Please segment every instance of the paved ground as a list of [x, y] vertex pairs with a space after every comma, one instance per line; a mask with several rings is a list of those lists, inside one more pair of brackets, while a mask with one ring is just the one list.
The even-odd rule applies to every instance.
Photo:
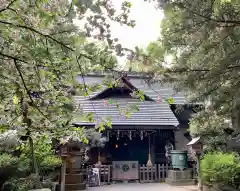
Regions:
[[194, 187], [193, 186], [189, 187], [181, 187], [170, 186], [164, 183], [154, 183], [146, 184], [134, 183], [130, 183], [128, 184], [117, 184], [109, 185], [98, 187], [92, 187], [87, 190], [92, 191], [195, 191]]

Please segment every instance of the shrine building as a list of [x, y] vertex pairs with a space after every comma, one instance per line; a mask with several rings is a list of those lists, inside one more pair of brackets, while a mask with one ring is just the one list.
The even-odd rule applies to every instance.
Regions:
[[[111, 164], [115, 161], [138, 161], [139, 164], [145, 164], [149, 163], [156, 164], [166, 164], [165, 147], [167, 142], [171, 142], [175, 150], [182, 150], [187, 148], [187, 144], [191, 139], [187, 130], [189, 121], [192, 114], [196, 113], [195, 109], [198, 105], [191, 105], [187, 104], [185, 95], [181, 93], [174, 93], [173, 87], [169, 84], [163, 84], [158, 82], [154, 83], [149, 83], [149, 76], [131, 74], [119, 76], [111, 76], [104, 74], [89, 74], [83, 77], [78, 75], [77, 80], [80, 84], [84, 83], [88, 86], [103, 84], [103, 88], [98, 91], [92, 92], [89, 96], [79, 95], [74, 96], [75, 103], [79, 108], [79, 116], [83, 113], [85, 114], [92, 113], [94, 118], [94, 122], [90, 122], [76, 117], [74, 124], [79, 127], [94, 128], [105, 119], [111, 119], [112, 128], [105, 127], [103, 134], [108, 140], [103, 148], [92, 148], [89, 153], [90, 160], [87, 162], [90, 164], [96, 164], [100, 159], [101, 164]], [[112, 87], [104, 85], [106, 78], [111, 81], [117, 80], [117, 85]], [[137, 91], [143, 92], [144, 99], [140, 99], [133, 93]], [[137, 106], [139, 111], [127, 112], [132, 105]]]

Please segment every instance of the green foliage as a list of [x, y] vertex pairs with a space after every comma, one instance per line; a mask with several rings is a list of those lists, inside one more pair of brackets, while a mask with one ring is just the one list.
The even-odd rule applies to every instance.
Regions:
[[34, 187], [34, 183], [31, 181], [27, 181], [26, 179], [12, 178], [10, 179], [4, 183], [3, 188], [2, 190], [5, 191], [26, 191], [30, 189], [33, 189]]
[[[33, 168], [33, 162], [32, 155], [30, 145], [26, 143], [22, 143], [21, 145], [17, 147], [15, 151], [19, 150], [20, 156], [18, 157], [12, 155], [16, 152], [11, 152], [12, 154], [3, 153], [0, 158], [0, 173], [1, 179], [0, 184], [1, 186], [5, 182], [5, 186], [15, 189], [14, 184], [20, 184], [15, 188], [23, 186], [28, 186], [25, 184], [35, 185], [34, 181], [28, 176]], [[51, 180], [55, 179], [58, 173], [58, 169], [61, 165], [61, 161], [60, 157], [56, 155], [53, 146], [52, 141], [50, 141], [49, 137], [39, 135], [34, 137], [34, 150], [36, 158], [37, 163], [39, 168], [39, 173], [42, 178], [48, 178]], [[92, 138], [88, 134], [87, 138]]]
[[240, 173], [240, 156], [234, 153], [229, 153], [216, 152], [212, 153], [207, 153], [201, 161], [201, 178], [204, 184], [207, 185], [212, 186], [216, 184], [227, 185], [231, 185], [235, 187], [239, 185]]
[[4, 154], [1, 154], [0, 159], [0, 168], [5, 168], [7, 167], [16, 165], [18, 162], [18, 158], [6, 153], [2, 153]]
[[189, 128], [191, 136], [196, 137], [200, 136], [202, 139], [204, 143], [204, 150], [210, 150], [215, 151], [213, 150], [225, 151], [228, 149], [227, 144], [231, 137], [226, 131], [227, 129], [231, 129], [231, 125], [230, 122], [225, 119], [221, 116], [217, 116], [216, 112], [206, 111], [201, 111], [195, 115], [193, 119], [190, 120], [190, 128]]
[[[196, 134], [211, 140], [207, 142], [210, 146], [214, 143], [214, 147], [221, 142], [225, 144], [229, 138], [223, 131], [227, 126], [235, 131], [232, 136], [240, 133], [240, 121], [239, 76], [239, 47], [240, 15], [238, 13], [240, 9], [240, 2], [236, 0], [230, 0], [216, 1], [208, 0], [204, 1], [200, 0], [188, 0], [184, 1], [180, 0], [164, 0], [166, 1], [157, 0], [159, 8], [163, 10], [165, 16], [161, 24], [161, 34], [158, 41], [149, 44], [148, 49], [142, 52], [142, 59], [137, 63], [139, 67], [158, 79], [160, 75], [162, 82], [169, 82], [173, 84], [176, 89], [186, 93], [189, 97], [189, 102], [194, 103], [206, 104], [205, 110], [193, 120], [190, 128], [191, 134]], [[167, 61], [168, 56], [171, 56], [171, 64]], [[226, 125], [225, 120], [231, 121]], [[151, 69], [146, 70], [147, 66]]]
[[[233, 125], [237, 132], [240, 128], [236, 119], [239, 113], [238, 99], [239, 79], [237, 73], [239, 69], [238, 65], [239, 57], [237, 52], [239, 39], [239, 15], [233, 13], [239, 12], [239, 1], [210, 1], [202, 1], [198, 0], [181, 2], [177, 0], [173, 2], [168, 0], [159, 5], [165, 10], [165, 18], [162, 23], [162, 36], [161, 40], [166, 52], [170, 53], [173, 57], [172, 67], [164, 72], [171, 82], [174, 81], [177, 86], [183, 91], [188, 92], [192, 100], [203, 102], [211, 100], [211, 110], [215, 111], [224, 118], [233, 119]], [[161, 68], [160, 72], [164, 71]]]
[[39, 177], [35, 176], [37, 175], [32, 174], [24, 178], [14, 178], [16, 177], [11, 178], [7, 181], [4, 183], [2, 191], [25, 191], [29, 190], [34, 189], [37, 187], [38, 187], [39, 181]]
[[[38, 137], [35, 137], [34, 144], [34, 151], [36, 158], [37, 163], [41, 174], [43, 172], [45, 172], [43, 173], [55, 171], [54, 170], [61, 165], [61, 161], [60, 157], [55, 154], [55, 151], [53, 147], [52, 142], [47, 136], [42, 136]], [[32, 166], [31, 162], [32, 156], [31, 149], [29, 145], [27, 143], [22, 150], [21, 157], [20, 155], [20, 160], [23, 162], [28, 163], [28, 166]]]
[[[118, 15], [115, 10], [110, 1], [72, 1], [64, 0], [62, 1], [41, 1], [34, 3], [30, 1], [23, 3], [19, 1], [3, 1], [0, 11], [0, 28], [1, 26], [0, 39], [1, 43], [0, 48], [0, 98], [1, 102], [0, 109], [0, 118], [4, 120], [4, 124], [1, 124], [5, 131], [13, 127], [17, 130], [20, 127], [24, 129], [25, 134], [32, 132], [44, 134], [58, 139], [71, 136], [79, 139], [83, 138], [82, 132], [76, 129], [72, 128], [73, 111], [77, 109], [73, 105], [72, 96], [73, 90], [76, 86], [77, 91], [88, 96], [93, 89], [89, 90], [85, 83], [76, 85], [76, 75], [83, 75], [87, 72], [111, 69], [116, 65], [116, 58], [113, 53], [113, 51], [119, 43], [111, 39], [110, 30], [109, 19], [132, 26], [134, 25], [134, 21], [129, 20], [128, 15], [131, 5], [128, 1], [124, 2]], [[74, 23], [76, 18], [81, 21], [85, 20], [85, 26], [79, 29]], [[86, 40], [87, 37], [93, 37], [101, 41], [99, 42]], [[99, 34], [91, 34], [96, 29], [100, 30]], [[121, 52], [123, 47], [117, 52]]]
[[26, 163], [26, 161], [23, 161], [17, 157], [14, 156], [10, 154], [4, 153], [3, 152], [0, 156], [0, 178], [1, 176], [0, 183], [0, 187], [7, 181], [12, 178], [15, 177], [22, 177], [26, 176], [30, 169], [29, 168], [29, 163]]

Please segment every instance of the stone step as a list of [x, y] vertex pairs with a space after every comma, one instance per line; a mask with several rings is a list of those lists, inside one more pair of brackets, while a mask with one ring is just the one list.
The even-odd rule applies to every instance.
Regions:
[[183, 180], [185, 179], [179, 180], [175, 180], [168, 178], [166, 178], [165, 181], [166, 183], [172, 186], [187, 186], [196, 185], [196, 179], [187, 179]]

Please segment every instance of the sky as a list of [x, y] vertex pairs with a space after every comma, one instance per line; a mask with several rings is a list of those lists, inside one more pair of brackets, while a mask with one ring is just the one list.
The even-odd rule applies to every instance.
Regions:
[[[129, 0], [132, 4], [131, 12], [129, 16], [131, 20], [132, 19], [136, 21], [136, 26], [133, 28], [125, 26], [120, 26], [120, 24], [112, 22], [111, 24], [112, 36], [117, 37], [122, 45], [125, 47], [132, 49], [136, 46], [142, 47], [146, 47], [150, 42], [156, 40], [160, 35], [160, 23], [163, 17], [163, 13], [159, 10], [155, 9], [154, 4], [147, 2], [143, 0]], [[116, 9], [120, 9], [121, 5], [121, 3], [125, 0], [112, 0], [114, 6], [116, 6]]]
[[[134, 28], [122, 25], [116, 22], [110, 21], [111, 34], [112, 38], [118, 38], [120, 44], [125, 48], [133, 49], [137, 46], [140, 48], [145, 48], [151, 41], [155, 41], [160, 35], [160, 23], [163, 18], [163, 12], [158, 9], [156, 9], [153, 3], [146, 2], [143, 0], [127, 0], [132, 3], [131, 11], [129, 15], [129, 20], [135, 20], [136, 26]], [[126, 0], [111, 0], [116, 10], [121, 10], [121, 4]], [[126, 57], [121, 57], [123, 58], [118, 58], [119, 64], [123, 66], [126, 61]], [[76, 24], [83, 27], [84, 21], [76, 20]]]

